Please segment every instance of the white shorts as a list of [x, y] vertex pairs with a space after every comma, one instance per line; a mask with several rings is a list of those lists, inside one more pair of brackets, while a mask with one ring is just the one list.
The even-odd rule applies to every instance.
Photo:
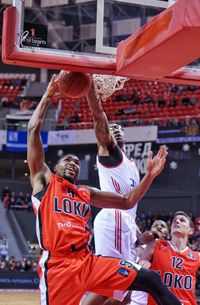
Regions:
[[95, 218], [94, 223], [94, 228], [95, 250], [97, 255], [101, 254], [105, 256], [122, 257], [134, 261], [136, 260], [135, 241], [136, 243], [136, 227], [135, 220], [127, 213], [125, 211], [112, 209], [102, 209]]
[[[95, 218], [94, 223], [94, 230], [95, 250], [97, 255], [102, 254], [100, 255], [106, 256], [121, 257], [129, 260], [135, 263], [136, 259], [136, 255], [135, 244], [137, 238], [136, 235], [136, 224], [134, 218], [129, 214], [125, 211], [112, 209], [102, 209]], [[133, 291], [131, 298], [131, 305], [146, 305], [146, 293], [138, 291]], [[127, 293], [123, 291], [119, 291], [114, 298], [122, 302], [125, 297]]]

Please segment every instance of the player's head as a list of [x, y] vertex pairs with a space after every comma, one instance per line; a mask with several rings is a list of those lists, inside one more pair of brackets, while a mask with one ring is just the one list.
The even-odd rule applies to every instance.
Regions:
[[182, 237], [185, 236], [189, 237], [189, 236], [193, 234], [194, 230], [194, 225], [192, 220], [189, 216], [188, 214], [183, 211], [177, 211], [174, 215], [171, 226], [171, 234], [174, 235]]
[[80, 171], [80, 161], [78, 157], [72, 154], [67, 154], [58, 161], [55, 167], [55, 173], [60, 176], [67, 180], [74, 183], [78, 178]]
[[156, 238], [163, 239], [167, 239], [167, 237], [169, 233], [169, 231], [167, 223], [161, 220], [157, 220], [155, 221], [154, 221], [152, 225], [150, 230], [154, 235]]
[[125, 136], [123, 128], [121, 125], [114, 123], [113, 124], [109, 124], [109, 128], [110, 132], [111, 132], [120, 148], [123, 148], [125, 144]]

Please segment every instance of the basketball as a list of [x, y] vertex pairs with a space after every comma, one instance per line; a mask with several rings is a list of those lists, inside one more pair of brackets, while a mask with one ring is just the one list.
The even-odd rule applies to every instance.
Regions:
[[59, 75], [58, 80], [58, 85], [60, 93], [64, 96], [67, 96], [73, 98], [78, 98], [83, 96], [86, 94], [90, 87], [92, 82], [91, 76], [88, 74], [77, 72], [70, 72], [62, 70]]

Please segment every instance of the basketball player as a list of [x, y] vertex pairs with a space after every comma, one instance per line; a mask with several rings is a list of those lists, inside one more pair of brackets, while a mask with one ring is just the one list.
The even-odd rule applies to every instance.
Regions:
[[[148, 269], [150, 268], [151, 264], [149, 261], [143, 259], [143, 252], [149, 242], [156, 239], [166, 240], [168, 236], [169, 232], [168, 226], [167, 223], [161, 220], [157, 220], [153, 222], [149, 231], [145, 232], [146, 233], [145, 236], [146, 240], [148, 240], [147, 244], [144, 244], [136, 248], [138, 257], [136, 261], [137, 263], [143, 267], [143, 268]], [[148, 295], [147, 293], [143, 293], [140, 300], [143, 305], [147, 305]]]
[[[138, 170], [133, 160], [130, 160], [125, 153], [125, 137], [124, 132], [121, 126], [117, 124], [109, 124], [105, 112], [104, 112], [93, 82], [90, 89], [86, 95], [90, 109], [93, 116], [94, 126], [98, 148], [97, 165], [101, 190], [114, 192], [120, 194], [124, 194], [138, 185], [140, 179]], [[124, 257], [132, 261], [136, 261], [136, 248], [135, 243], [137, 239], [137, 227], [135, 222], [137, 207], [137, 202], [132, 209], [124, 211], [117, 209], [103, 209], [99, 212], [94, 221], [94, 233], [96, 254], [106, 255], [104, 256]], [[83, 305], [91, 305], [96, 304], [103, 305], [105, 300], [108, 302], [105, 297], [90, 294], [85, 299]], [[141, 292], [134, 292], [132, 295], [132, 301], [131, 305], [143, 305], [143, 298], [144, 294]], [[124, 294], [119, 293], [117, 297], [119, 301], [130, 302], [130, 294], [124, 299]], [[109, 304], [121, 304], [115, 300], [110, 300]]]
[[[146, 244], [143, 244], [141, 246], [137, 246], [137, 248], [136, 249], [138, 258], [137, 259], [137, 263], [138, 263], [143, 266], [143, 264], [140, 259], [143, 254], [143, 250], [147, 245], [150, 242], [155, 239], [157, 239], [166, 240], [168, 236], [169, 232], [168, 226], [166, 222], [162, 220], [155, 220], [152, 224], [150, 230], [145, 232], [144, 235], [146, 242], [147, 240]], [[147, 265], [150, 267], [150, 264]], [[147, 266], [146, 263], [145, 265]], [[145, 243], [145, 241], [143, 242]]]
[[150, 230], [150, 234], [152, 234], [155, 240], [155, 238], [156, 238], [164, 240], [166, 240], [169, 233], [169, 231], [168, 226], [166, 222], [162, 220], [155, 220], [151, 226]]
[[[194, 232], [194, 226], [190, 217], [184, 211], [179, 211], [175, 213], [171, 226], [171, 241], [159, 240], [154, 240], [148, 244], [146, 248], [143, 251], [141, 258], [145, 260], [152, 261], [151, 265], [151, 269], [157, 271], [165, 285], [176, 295], [183, 305], [197, 305], [194, 292], [196, 281], [196, 273], [200, 266], [200, 253], [192, 250], [187, 246], [188, 238]], [[155, 305], [154, 301], [149, 295], [148, 301], [147, 305]]]
[[42, 251], [38, 268], [40, 280], [40, 305], [78, 305], [84, 291], [90, 291], [110, 297], [114, 295], [115, 291], [122, 290], [143, 289], [151, 293], [159, 305], [180, 305], [179, 301], [163, 284], [156, 272], [143, 269], [138, 265], [127, 260], [98, 256], [89, 253], [87, 245], [89, 235], [85, 225], [90, 215], [90, 206], [127, 209], [132, 207], [144, 194], [153, 180], [163, 170], [167, 154], [166, 150], [163, 146], [154, 159], [150, 153], [148, 160], [147, 174], [137, 187], [124, 195], [100, 191], [91, 187], [79, 186], [75, 185], [80, 169], [80, 160], [74, 155], [66, 155], [55, 165], [55, 173], [52, 173], [46, 164], [40, 134], [42, 124], [49, 104], [58, 87], [58, 81], [55, 75], [51, 81], [33, 114], [28, 124], [28, 164], [30, 171], [30, 179], [33, 190], [32, 200], [36, 219], [36, 229], [38, 240]]

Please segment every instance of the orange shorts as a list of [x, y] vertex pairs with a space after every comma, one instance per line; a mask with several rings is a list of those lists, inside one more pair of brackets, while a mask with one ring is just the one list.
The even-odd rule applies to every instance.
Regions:
[[47, 251], [44, 251], [40, 259], [38, 269], [40, 280], [40, 297], [41, 305], [78, 305], [83, 294], [87, 291], [94, 292], [109, 297], [113, 297], [116, 290], [121, 290], [125, 291], [131, 284], [135, 278], [139, 269], [137, 265], [124, 259], [98, 256], [90, 253], [85, 249], [78, 253], [72, 253], [66, 257], [57, 254], [55, 255], [51, 254]]

